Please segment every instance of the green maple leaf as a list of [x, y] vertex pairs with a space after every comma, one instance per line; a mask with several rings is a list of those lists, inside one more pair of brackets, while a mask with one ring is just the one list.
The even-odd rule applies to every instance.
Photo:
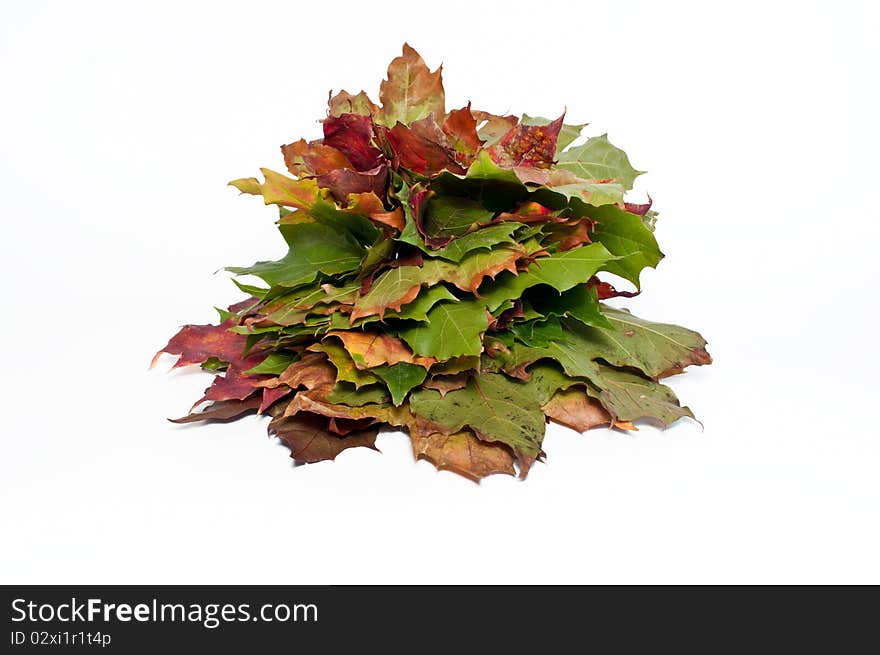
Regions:
[[535, 384], [512, 380], [504, 375], [488, 373], [470, 379], [466, 388], [449, 392], [444, 396], [434, 390], [422, 390], [411, 393], [409, 402], [411, 410], [417, 415], [446, 428], [451, 432], [457, 432], [467, 427], [471, 429], [482, 439], [489, 441], [498, 441], [509, 446], [518, 454], [530, 460], [539, 455], [545, 429], [545, 417], [540, 405], [547, 401]]
[[681, 372], [686, 366], [707, 364], [712, 361], [705, 349], [706, 341], [699, 333], [676, 325], [652, 322], [633, 316], [629, 311], [611, 308], [603, 305], [602, 311], [614, 329], [598, 328], [577, 328], [587, 332], [597, 356], [612, 365], [636, 368], [653, 378], [664, 377]]
[[682, 407], [673, 391], [668, 387], [628, 371], [624, 371], [600, 364], [596, 383], [600, 386], [599, 390], [588, 388], [588, 393], [597, 398], [614, 419], [622, 421], [631, 421], [644, 418], [651, 418], [667, 425], [683, 417], [695, 418], [689, 407]]
[[431, 256], [448, 260], [454, 262], [458, 262], [472, 251], [482, 249], [491, 249], [499, 244], [516, 242], [511, 235], [523, 226], [513, 222], [503, 222], [494, 225], [490, 225], [459, 237], [451, 241], [447, 246], [437, 249], [425, 249]]
[[285, 371], [288, 366], [297, 360], [299, 356], [293, 352], [271, 352], [261, 363], [245, 371], [245, 375], [255, 375], [260, 374], [279, 375]]
[[285, 287], [294, 287], [312, 282], [321, 274], [330, 275], [353, 271], [357, 269], [364, 255], [364, 249], [349, 232], [338, 230], [319, 223], [300, 223], [279, 226], [279, 230], [290, 248], [288, 254], [279, 261], [262, 261], [248, 267], [230, 267], [226, 269], [238, 275], [250, 274], [261, 278], [269, 284]]
[[371, 369], [371, 372], [384, 381], [390, 393], [394, 405], [400, 405], [411, 390], [424, 382], [428, 371], [422, 366], [405, 362], [400, 362], [393, 365], [385, 365]]
[[[387, 388], [380, 383], [359, 387], [343, 381], [335, 384], [327, 396], [328, 401], [335, 404], [361, 408], [366, 406], [379, 405], [389, 402], [389, 394]], [[357, 418], [353, 412], [351, 418]]]
[[633, 169], [625, 152], [614, 146], [608, 141], [607, 133], [597, 137], [591, 138], [581, 145], [573, 147], [559, 154], [557, 168], [570, 171], [579, 177], [590, 180], [612, 179], [620, 183], [624, 189], [632, 189], [635, 178], [644, 172]]
[[616, 258], [601, 243], [594, 243], [583, 247], [536, 259], [526, 271], [517, 275], [505, 274], [495, 281], [482, 286], [479, 293], [486, 299], [486, 305], [491, 312], [506, 300], [519, 298], [526, 289], [541, 284], [549, 285], [558, 291], [565, 291], [579, 284], [587, 281]]
[[494, 163], [486, 150], [481, 150], [468, 169], [464, 176], [445, 171], [432, 180], [431, 187], [439, 196], [447, 195], [459, 197], [467, 197], [473, 199], [486, 209], [493, 212], [508, 211], [529, 195], [529, 190], [512, 170], [503, 168]]
[[620, 258], [609, 263], [605, 270], [625, 278], [640, 288], [640, 273], [646, 267], [656, 267], [664, 255], [660, 250], [652, 231], [647, 227], [641, 217], [614, 206], [590, 208], [586, 212], [588, 217], [595, 221], [592, 237], [596, 242], [601, 243], [612, 253]]
[[535, 312], [543, 317], [555, 316], [560, 317], [572, 317], [589, 326], [598, 327], [613, 328], [613, 326], [601, 311], [595, 290], [585, 285], [578, 285], [569, 290], [559, 294], [545, 293], [530, 295], [530, 306]]
[[488, 316], [483, 302], [476, 300], [439, 303], [427, 313], [427, 323], [399, 330], [399, 335], [412, 349], [417, 354], [434, 357], [441, 361], [460, 356], [472, 356], [479, 355], [482, 349], [481, 335], [488, 328]]
[[435, 197], [428, 201], [424, 219], [424, 229], [426, 234], [431, 237], [440, 239], [456, 237], [465, 234], [474, 226], [486, 224], [492, 220], [494, 213], [484, 208], [476, 201], [466, 198], [446, 196], [448, 197]]

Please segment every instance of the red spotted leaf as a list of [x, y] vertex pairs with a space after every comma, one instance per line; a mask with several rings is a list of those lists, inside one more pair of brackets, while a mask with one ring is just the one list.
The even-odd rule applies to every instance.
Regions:
[[564, 119], [564, 114], [556, 120], [546, 125], [527, 125], [519, 124], [508, 132], [499, 142], [488, 149], [489, 154], [498, 165], [507, 168], [526, 167], [549, 168], [554, 161], [557, 138]]

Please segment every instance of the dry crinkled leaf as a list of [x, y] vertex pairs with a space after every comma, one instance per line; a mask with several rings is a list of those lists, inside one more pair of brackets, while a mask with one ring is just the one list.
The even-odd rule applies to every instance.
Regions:
[[340, 436], [332, 433], [328, 426], [328, 420], [321, 416], [302, 413], [292, 417], [277, 417], [270, 422], [269, 432], [279, 437], [291, 449], [291, 457], [298, 463], [312, 463], [334, 459], [344, 450], [355, 447], [365, 447], [375, 450], [375, 441], [379, 428], [373, 428]]
[[260, 382], [259, 386], [270, 388], [276, 388], [281, 385], [295, 389], [301, 386], [307, 389], [313, 389], [332, 385], [336, 380], [336, 370], [328, 361], [324, 353], [306, 353], [297, 361], [293, 363], [282, 373], [277, 377]]
[[556, 422], [579, 432], [584, 432], [594, 427], [608, 425], [627, 430], [635, 430], [634, 426], [628, 421], [615, 422], [609, 414], [598, 401], [588, 395], [584, 389], [576, 388], [571, 388], [557, 391], [554, 395], [542, 408], [547, 417]]
[[205, 421], [210, 421], [221, 422], [230, 421], [238, 418], [245, 414], [257, 411], [261, 403], [260, 398], [255, 396], [244, 400], [237, 400], [213, 403], [201, 411], [191, 413], [186, 416], [176, 419], [168, 419], [174, 423], [183, 424], [192, 422]]

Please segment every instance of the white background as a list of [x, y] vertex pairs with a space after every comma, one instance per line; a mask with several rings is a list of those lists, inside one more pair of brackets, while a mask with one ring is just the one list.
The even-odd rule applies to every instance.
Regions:
[[[0, 27], [0, 254], [5, 280], [3, 321], [0, 582], [11, 583], [880, 582], [880, 436], [877, 429], [877, 287], [880, 17], [874, 2], [698, 3], [541, 2], [209, 2], [7, 2]], [[551, 426], [544, 446], [549, 458], [524, 482], [497, 476], [478, 486], [412, 458], [404, 436], [382, 435], [379, 452], [348, 451], [333, 462], [294, 469], [286, 449], [266, 437], [264, 419], [181, 429], [164, 420], [184, 412], [209, 381], [205, 374], [146, 369], [153, 354], [181, 324], [213, 321], [213, 307], [239, 298], [222, 268], [282, 254], [272, 209], [225, 186], [227, 180], [283, 166], [277, 147], [300, 136], [318, 137], [328, 88], [365, 89], [375, 97], [386, 66], [406, 39], [434, 66], [444, 63], [448, 105], [555, 116], [567, 105], [569, 122], [590, 121], [589, 134], [606, 133], [644, 170], [637, 191], [651, 193], [661, 214], [657, 234], [668, 259], [644, 276], [644, 295], [628, 303], [638, 315], [696, 327], [708, 338], [716, 363], [670, 381], [706, 426], [683, 421], [664, 433], [647, 426], [632, 436], [600, 430], [583, 435]]]

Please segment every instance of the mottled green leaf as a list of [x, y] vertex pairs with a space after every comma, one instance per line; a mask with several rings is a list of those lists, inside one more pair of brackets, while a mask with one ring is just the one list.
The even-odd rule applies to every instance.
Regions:
[[680, 373], [686, 366], [708, 364], [712, 359], [705, 350], [706, 342], [699, 333], [676, 325], [652, 322], [634, 316], [627, 310], [613, 308], [603, 305], [602, 310], [614, 329], [592, 328], [581, 328], [588, 332], [595, 344], [594, 352], [605, 361], [613, 365], [637, 368], [654, 379]]
[[469, 380], [467, 387], [449, 392], [444, 396], [433, 390], [414, 391], [410, 397], [410, 408], [416, 414], [444, 427], [450, 432], [457, 432], [468, 426], [483, 440], [504, 442], [519, 455], [531, 461], [540, 453], [545, 429], [545, 417], [540, 405], [547, 401], [533, 383], [512, 380], [504, 375], [488, 373]]
[[694, 417], [689, 407], [682, 407], [673, 391], [668, 387], [630, 372], [620, 370], [599, 364], [599, 375], [596, 381], [602, 387], [598, 390], [590, 390], [591, 395], [597, 398], [616, 421], [631, 421], [644, 418], [654, 419], [667, 426], [682, 417]]
[[483, 208], [477, 201], [466, 198], [449, 196], [438, 196], [428, 201], [423, 220], [424, 234], [433, 239], [446, 239], [466, 234], [472, 227], [489, 223], [493, 219], [494, 213]]

